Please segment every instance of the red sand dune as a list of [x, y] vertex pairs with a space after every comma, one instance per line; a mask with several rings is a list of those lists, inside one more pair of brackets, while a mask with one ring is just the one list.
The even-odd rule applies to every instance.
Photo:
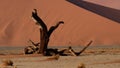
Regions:
[[108, 7], [115, 8], [115, 9], [119, 9], [120, 11], [120, 0], [83, 0], [86, 1], [94, 3]]
[[[51, 36], [49, 45], [83, 45], [87, 44], [90, 40], [93, 40], [93, 45], [116, 45], [120, 44], [120, 23], [114, 21], [89, 11], [85, 9], [79, 7], [65, 0], [6, 0], [0, 0], [0, 46], [4, 46], [2, 45], [9, 46], [18, 46], [22, 45], [23, 46], [28, 45], [28, 40], [31, 39], [36, 42], [39, 42], [39, 30], [37, 25], [35, 25], [35, 23], [31, 18], [31, 13], [34, 8], [38, 9], [38, 11], [39, 15], [48, 26], [48, 28], [56, 23], [61, 20], [62, 20], [66, 23], [63, 25], [59, 25], [61, 26], [57, 28], [55, 32], [53, 32], [52, 36]], [[109, 0], [105, 1], [108, 2]], [[120, 1], [119, 3], [116, 4], [120, 4]], [[110, 5], [112, 6], [111, 3]], [[89, 7], [88, 5], [87, 7]]]

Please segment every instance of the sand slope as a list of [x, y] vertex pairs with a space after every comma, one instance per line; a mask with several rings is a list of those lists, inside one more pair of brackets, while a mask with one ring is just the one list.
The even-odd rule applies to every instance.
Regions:
[[[119, 22], [116, 22], [112, 20], [89, 11], [83, 8], [77, 6], [65, 0], [30, 0], [32, 1], [24, 0], [17, 0], [19, 1], [13, 0], [8, 1], [4, 0], [1, 0], [0, 3], [0, 45], [20, 46], [21, 45], [28, 45], [28, 40], [31, 39], [38, 43], [39, 39], [39, 30], [37, 26], [31, 18], [31, 13], [34, 8], [38, 9], [38, 11], [39, 15], [48, 26], [48, 28], [53, 25], [57, 22], [61, 20], [62, 20], [66, 23], [64, 25], [60, 25], [60, 27], [52, 34], [51, 39], [49, 45], [83, 45], [87, 44], [90, 40], [93, 40], [94, 41], [93, 45], [113, 45], [120, 44], [120, 33], [119, 28], [120, 30], [120, 26]], [[109, 0], [105, 1], [107, 2]], [[111, 3], [110, 5], [112, 6]], [[90, 6], [85, 6], [88, 7]]]

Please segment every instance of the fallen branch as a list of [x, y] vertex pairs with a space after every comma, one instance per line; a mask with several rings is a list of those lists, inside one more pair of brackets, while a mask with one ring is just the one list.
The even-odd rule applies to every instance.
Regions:
[[92, 43], [94, 41], [91, 40], [80, 52], [76, 53], [77, 56], [84, 52]]

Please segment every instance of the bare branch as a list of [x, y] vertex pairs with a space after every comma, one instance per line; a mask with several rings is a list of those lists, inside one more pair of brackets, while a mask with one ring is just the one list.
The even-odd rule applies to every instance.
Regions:
[[50, 37], [50, 36], [55, 29], [61, 24], [65, 24], [64, 23], [63, 21], [59, 21], [56, 25], [50, 27], [50, 28], [47, 34], [48, 34], [48, 37]]
[[87, 49], [85, 48], [87, 48], [91, 45], [93, 41], [91, 40], [80, 52], [76, 53], [77, 57], [79, 55]]
[[39, 24], [42, 28], [44, 30], [47, 32], [47, 26], [46, 25], [42, 20], [37, 14], [37, 10], [35, 8], [34, 11], [32, 13], [32, 19], [33, 17], [35, 21], [36, 19], [37, 24]]

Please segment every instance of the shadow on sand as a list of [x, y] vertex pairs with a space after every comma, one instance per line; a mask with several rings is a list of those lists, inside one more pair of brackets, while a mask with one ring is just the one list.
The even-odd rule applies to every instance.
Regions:
[[65, 0], [67, 1], [78, 6], [93, 12], [100, 15], [112, 20], [117, 22], [120, 23], [120, 10], [115, 9], [103, 6], [92, 3], [84, 1], [85, 0]]

